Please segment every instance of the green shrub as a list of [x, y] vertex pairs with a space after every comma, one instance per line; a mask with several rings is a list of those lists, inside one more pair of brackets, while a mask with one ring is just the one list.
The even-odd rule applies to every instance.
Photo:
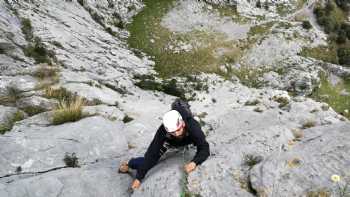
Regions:
[[346, 12], [348, 12], [350, 9], [350, 2], [347, 0], [337, 0], [335, 1], [336, 3], [340, 8]]
[[302, 22], [302, 26], [304, 29], [308, 29], [307, 30], [312, 28], [312, 26], [310, 22], [308, 21], [304, 21]]
[[46, 111], [45, 109], [39, 106], [28, 106], [24, 108], [23, 109], [24, 113], [25, 112], [30, 116], [32, 116]]
[[122, 121], [125, 123], [132, 122], [130, 121], [135, 120], [133, 118], [127, 115], [126, 114]]
[[339, 63], [343, 65], [347, 65], [350, 66], [350, 47], [341, 47], [343, 48], [339, 48], [337, 51], [337, 52], [339, 59]]
[[21, 28], [22, 32], [24, 35], [27, 41], [31, 41], [33, 39], [33, 35], [31, 22], [30, 19], [24, 18], [22, 18], [21, 21]]
[[[338, 44], [342, 44], [346, 43], [347, 37], [346, 32], [343, 30], [339, 30], [338, 33], [336, 40], [336, 41]], [[339, 58], [339, 53], [338, 56]]]
[[37, 64], [40, 63], [46, 63], [51, 64], [51, 61], [49, 56], [51, 56], [50, 52], [47, 50], [42, 42], [39, 38], [35, 38], [32, 44], [31, 42], [24, 50], [25, 55], [34, 59]]
[[77, 0], [78, 3], [82, 6], [86, 5], [85, 4], [84, 0]]

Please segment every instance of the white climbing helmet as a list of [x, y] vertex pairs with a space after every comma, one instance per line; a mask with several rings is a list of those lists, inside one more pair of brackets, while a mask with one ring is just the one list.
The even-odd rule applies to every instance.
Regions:
[[181, 114], [177, 111], [176, 110], [172, 110], [164, 114], [163, 119], [163, 124], [167, 132], [173, 132], [179, 129], [182, 125], [182, 118]]

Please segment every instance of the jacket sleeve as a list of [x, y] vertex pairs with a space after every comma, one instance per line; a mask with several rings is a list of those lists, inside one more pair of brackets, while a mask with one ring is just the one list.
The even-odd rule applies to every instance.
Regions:
[[209, 143], [206, 141], [205, 136], [198, 122], [194, 119], [192, 119], [189, 123], [190, 134], [192, 138], [194, 144], [197, 148], [197, 150], [196, 154], [192, 160], [196, 165], [200, 165], [202, 163], [208, 158], [210, 154]]
[[149, 170], [154, 166], [155, 166], [160, 158], [161, 154], [160, 155], [160, 150], [163, 145], [165, 141], [165, 138], [166, 132], [163, 125], [161, 125], [158, 129], [154, 138], [148, 148], [144, 156], [145, 159], [143, 164], [137, 169], [136, 180], [137, 178], [140, 182], [143, 179], [148, 171]]

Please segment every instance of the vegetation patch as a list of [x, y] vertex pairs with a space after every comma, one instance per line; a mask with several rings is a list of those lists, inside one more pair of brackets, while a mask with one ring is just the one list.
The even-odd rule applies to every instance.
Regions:
[[337, 51], [337, 47], [334, 45], [328, 45], [326, 46], [320, 46], [311, 48], [305, 47], [302, 48], [302, 50], [299, 55], [303, 56], [304, 57], [310, 57], [316, 59], [321, 60], [325, 62], [328, 62], [336, 64], [338, 63]]
[[23, 50], [24, 54], [29, 57], [32, 57], [35, 61], [37, 63], [46, 63], [51, 64], [51, 59], [54, 55], [46, 49], [40, 38], [36, 37], [34, 37], [31, 22], [30, 20], [26, 18], [22, 18], [21, 21], [21, 29], [24, 35], [29, 44]]
[[263, 159], [263, 157], [262, 156], [258, 156], [250, 154], [246, 154], [245, 156], [244, 154], [243, 162], [244, 162], [243, 164], [249, 167], [250, 168], [251, 168], [262, 161]]
[[21, 29], [27, 41], [29, 41], [33, 39], [33, 35], [31, 22], [30, 19], [26, 18], [22, 18], [21, 21]]
[[57, 109], [54, 110], [53, 114], [52, 123], [55, 125], [62, 124], [68, 122], [73, 122], [79, 120], [84, 117], [83, 112], [82, 114], [82, 109], [85, 104], [85, 101], [81, 98], [77, 96], [76, 96], [71, 100], [61, 100], [57, 108]]
[[19, 121], [24, 119], [24, 114], [20, 111], [18, 111], [15, 113], [10, 117], [9, 117], [7, 121], [5, 121], [5, 123], [0, 124], [0, 134], [4, 134], [6, 132], [11, 130], [15, 122]]
[[53, 78], [58, 78], [58, 68], [53, 66], [53, 65], [46, 64], [44, 63], [45, 64], [40, 64], [38, 68], [34, 74], [34, 76], [42, 80], [48, 78], [55, 79]]
[[255, 100], [249, 100], [245, 102], [245, 105], [248, 106], [254, 106], [260, 103], [261, 102], [257, 99], [253, 99]]
[[266, 35], [270, 30], [272, 26], [273, 26], [275, 22], [267, 22], [269, 23], [265, 23], [258, 25], [255, 26], [249, 29], [251, 30], [248, 32], [248, 36], [250, 37]]
[[176, 79], [164, 80], [161, 82], [156, 81], [155, 77], [151, 75], [139, 75], [134, 77], [138, 80], [135, 84], [137, 86], [141, 88], [142, 89], [149, 90], [160, 91], [170, 95], [176, 96], [180, 98], [185, 99], [184, 90], [177, 85], [177, 81]]
[[[346, 22], [348, 15], [349, 3], [343, 0], [330, 0], [323, 4], [320, 2], [317, 3], [314, 9], [314, 13], [316, 16], [316, 20], [328, 35], [329, 44], [332, 49], [332, 53], [330, 54], [330, 58], [318, 58], [324, 61], [339, 64], [350, 66], [350, 23]], [[326, 55], [323, 51], [323, 56]]]
[[226, 72], [219, 71], [221, 72], [217, 73], [224, 77], [227, 79], [233, 78], [231, 77], [234, 76], [238, 77], [238, 78], [242, 84], [248, 87], [254, 88], [258, 88], [263, 87], [264, 83], [262, 80], [263, 74], [273, 70], [273, 68], [263, 67], [258, 68], [254, 67], [246, 66], [242, 65], [240, 68], [227, 67]]
[[328, 77], [326, 73], [321, 73], [320, 78], [320, 84], [319, 88], [315, 89], [311, 96], [313, 98], [318, 101], [327, 103], [328, 104], [321, 109], [324, 110], [328, 110], [328, 106], [329, 105], [330, 106], [337, 112], [349, 119], [350, 115], [348, 111], [350, 110], [350, 94], [344, 94], [344, 92], [346, 92], [350, 93], [350, 79], [346, 79], [342, 81], [344, 82], [339, 83], [334, 86], [329, 82]]
[[125, 123], [126, 123], [130, 122], [134, 120], [133, 118], [127, 115], [125, 115], [122, 121]]
[[45, 109], [39, 106], [28, 106], [22, 109], [25, 113], [26, 112], [29, 116], [32, 116], [46, 111]]
[[282, 108], [288, 105], [289, 103], [289, 99], [286, 97], [278, 96], [274, 96], [272, 99], [277, 102], [279, 103], [279, 108]]
[[302, 26], [303, 28], [308, 30], [312, 28], [312, 26], [310, 22], [305, 20], [306, 21], [302, 21]]
[[66, 153], [63, 160], [66, 166], [67, 167], [76, 168], [80, 167], [79, 163], [78, 158], [75, 153], [69, 154], [70, 153]]
[[317, 124], [316, 123], [314, 120], [307, 120], [307, 121], [303, 123], [302, 128], [303, 129], [305, 129], [313, 127]]
[[9, 86], [7, 87], [6, 88], [6, 92], [5, 96], [1, 96], [0, 99], [0, 104], [3, 104], [4, 105], [8, 103], [14, 103], [20, 98], [21, 92], [17, 87], [13, 86]]
[[306, 193], [306, 197], [331, 197], [331, 191], [330, 193], [329, 189], [325, 188], [320, 188], [322, 189], [311, 190]]
[[277, 13], [281, 16], [285, 16], [289, 14], [294, 12], [296, 10], [294, 9], [289, 5], [284, 4], [286, 3], [279, 3], [277, 4], [276, 5], [276, 9]]
[[46, 63], [51, 64], [51, 57], [53, 56], [52, 53], [47, 50], [41, 40], [41, 39], [36, 37], [33, 42], [28, 44], [28, 45], [24, 50], [24, 54], [29, 57], [32, 57], [35, 61], [37, 64], [42, 63]]
[[294, 158], [292, 159], [287, 161], [287, 164], [289, 168], [294, 168], [300, 166], [302, 162], [300, 158]]
[[65, 100], [71, 100], [77, 95], [75, 95], [68, 91], [64, 88], [55, 88], [48, 86], [44, 91], [44, 96], [47, 98], [52, 98], [56, 99], [60, 101]]
[[[186, 33], [174, 33], [165, 28], [160, 25], [162, 17], [167, 13], [174, 4], [175, 0], [162, 0], [158, 1], [150, 0], [143, 1], [147, 5], [139, 14], [134, 17], [133, 23], [127, 26], [130, 33], [128, 41], [129, 45], [133, 48], [139, 49], [150, 56], [155, 62], [155, 69], [163, 79], [178, 76], [184, 76], [206, 72], [212, 73], [216, 72], [219, 66], [225, 63], [231, 63], [238, 60], [241, 54], [241, 49], [232, 41], [228, 41], [224, 35], [217, 32], [193, 31]], [[231, 10], [221, 12], [224, 14], [235, 12]], [[214, 52], [218, 50], [224, 51], [219, 55]], [[185, 42], [185, 48], [181, 48], [184, 46]]]

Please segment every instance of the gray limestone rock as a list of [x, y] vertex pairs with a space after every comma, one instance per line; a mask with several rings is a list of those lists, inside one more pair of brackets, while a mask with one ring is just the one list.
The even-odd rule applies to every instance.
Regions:
[[9, 132], [3, 136], [0, 136], [0, 156], [0, 163], [3, 166], [0, 171], [0, 177], [6, 175], [15, 173], [17, 167], [21, 167], [22, 172], [35, 172], [44, 171], [59, 167], [65, 166], [63, 159], [66, 153], [70, 154], [75, 153], [81, 163], [92, 162], [97, 159], [110, 158], [123, 155], [127, 148], [127, 144], [122, 132], [122, 123], [115, 123], [101, 117], [97, 116], [83, 119], [77, 122], [45, 127], [37, 126], [22, 128], [21, 132]]
[[84, 114], [95, 115], [99, 115], [111, 120], [114, 121], [116, 120], [121, 121], [124, 119], [125, 115], [124, 113], [117, 108], [113, 106], [102, 105], [99, 105], [95, 106], [88, 106], [84, 107], [82, 111], [83, 111]]
[[112, 196], [130, 196], [130, 192], [128, 189], [131, 182], [131, 177], [127, 175], [118, 174], [117, 167], [119, 164], [119, 158], [111, 160], [100, 161], [94, 164], [84, 165], [80, 168], [63, 168], [40, 174], [32, 174], [26, 175], [27, 177], [23, 179], [18, 179], [19, 176], [23, 176], [25, 175], [20, 175], [7, 178], [7, 183], [0, 183], [0, 195], [3, 197], [23, 197], [27, 196], [44, 197], [54, 197], [58, 196], [65, 197], [81, 197]]
[[16, 106], [21, 109], [31, 108], [35, 108], [39, 109], [43, 111], [46, 111], [54, 109], [58, 104], [58, 101], [53, 99], [48, 99], [38, 96], [30, 96], [32, 97], [28, 97], [22, 98], [16, 101]]
[[290, 150], [286, 152], [277, 151], [262, 162], [254, 167], [250, 174], [250, 179], [253, 188], [257, 191], [259, 196], [306, 196], [312, 192], [323, 191], [333, 195], [337, 194], [337, 184], [332, 182], [331, 176], [335, 174], [341, 176], [344, 180], [339, 184], [344, 187], [345, 181], [349, 177], [350, 161], [350, 154], [349, 137], [350, 127], [349, 123], [339, 123], [328, 126], [311, 128], [305, 131], [305, 137]]

